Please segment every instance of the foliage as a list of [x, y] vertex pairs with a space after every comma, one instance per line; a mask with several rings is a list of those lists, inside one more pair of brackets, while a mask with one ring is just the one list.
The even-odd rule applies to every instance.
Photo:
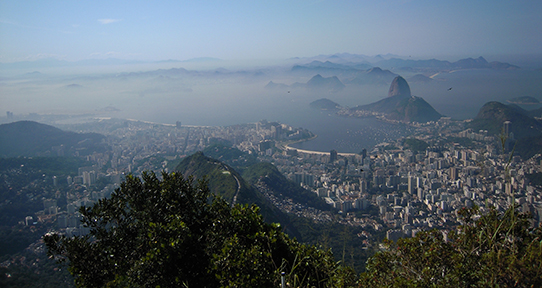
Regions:
[[67, 185], [65, 180], [68, 175], [77, 175], [77, 168], [87, 162], [74, 158], [55, 157], [47, 158], [43, 158], [0, 158], [0, 226], [11, 226], [16, 224], [27, 216], [33, 216], [36, 220], [35, 212], [43, 209], [43, 203], [42, 198], [52, 198], [57, 188], [53, 187], [53, 176], [57, 176], [58, 180], [59, 186]]
[[102, 141], [106, 136], [94, 133], [79, 134], [79, 133], [63, 131], [52, 126], [39, 123], [32, 121], [19, 121], [0, 125], [0, 156], [7, 157], [30, 156], [50, 156], [61, 155], [54, 151], [53, 146], [60, 149], [57, 151], [62, 151], [62, 155], [88, 155], [94, 152], [101, 152], [105, 150], [106, 146]]
[[0, 267], [0, 287], [15, 287], [19, 288], [32, 287], [44, 287], [65, 288], [74, 287], [73, 277], [69, 273], [66, 267], [57, 265], [54, 260], [48, 258], [43, 250], [44, 246], [39, 241], [29, 246], [33, 249], [25, 249], [15, 254], [8, 256], [1, 257], [2, 264]]
[[40, 239], [41, 235], [45, 232], [44, 228], [39, 226], [36, 227], [32, 226], [26, 226], [15, 228], [8, 227], [4, 226], [0, 226], [0, 257], [7, 255], [14, 254], [23, 250], [29, 246], [33, 242]]
[[368, 232], [374, 236], [371, 240], [379, 241], [385, 237], [378, 238], [377, 232], [372, 229], [367, 227], [351, 226], [335, 222], [316, 223], [310, 219], [302, 217], [293, 216], [291, 220], [293, 225], [297, 227], [300, 235], [299, 241], [312, 245], [320, 245], [333, 251], [336, 261], [340, 261], [342, 264], [352, 268], [358, 273], [365, 270], [365, 263], [369, 257], [374, 254], [374, 250], [368, 247], [364, 247], [364, 243], [365, 237], [360, 237], [363, 231]]
[[542, 187], [542, 172], [538, 172], [530, 174], [525, 174], [525, 175], [529, 180], [533, 186]]
[[97, 287], [104, 286], [119, 287], [146, 286], [176, 287], [180, 286], [199, 287], [266, 287], [277, 286], [280, 282], [280, 271], [286, 272], [289, 281], [297, 286], [326, 287], [340, 285], [345, 278], [354, 281], [351, 270], [342, 268], [334, 262], [331, 252], [300, 244], [283, 233], [279, 225], [265, 223], [256, 206], [237, 205], [231, 206], [220, 197], [212, 195], [204, 181], [194, 181], [191, 177], [186, 179], [179, 173], [162, 173], [162, 181], [153, 173], [144, 173], [142, 179], [129, 175], [109, 199], [103, 199], [93, 206], [81, 209], [84, 225], [90, 227], [90, 235], [71, 238], [56, 234], [48, 234], [44, 238], [49, 254], [61, 261], [67, 261], [77, 286], [84, 287], [88, 286]]
[[462, 146], [466, 148], [474, 148], [475, 146], [475, 145], [472, 140], [468, 138], [458, 137], [447, 137], [446, 140], [442, 141], [442, 143], [457, 143]]
[[403, 145], [407, 147], [412, 151], [421, 152], [425, 151], [429, 145], [429, 144], [422, 140], [421, 140], [414, 138], [406, 138], [408, 139], [404, 139]]
[[414, 237], [401, 239], [396, 242], [386, 241], [387, 249], [378, 253], [368, 261], [367, 271], [361, 275], [360, 283], [368, 287], [492, 287], [500, 286], [511, 287], [540, 287], [542, 283], [542, 230], [538, 228], [530, 228], [530, 215], [517, 212], [514, 206], [502, 213], [494, 209], [483, 215], [478, 215], [478, 207], [465, 209], [459, 213], [464, 224], [457, 230], [449, 233], [450, 241], [445, 241], [442, 233], [436, 230], [421, 232]]
[[525, 110], [516, 108], [517, 106], [506, 105], [496, 101], [492, 101], [485, 104], [480, 110], [478, 114], [473, 121], [469, 122], [467, 126], [475, 131], [483, 130], [487, 130], [489, 135], [499, 135], [505, 121], [510, 121], [510, 131], [514, 133], [516, 139], [535, 136], [542, 134], [542, 123], [527, 114]]
[[202, 152], [207, 156], [216, 159], [229, 165], [236, 169], [241, 171], [248, 166], [252, 165], [258, 162], [257, 158], [255, 154], [249, 154], [238, 149], [233, 147], [224, 145], [219, 143], [215, 143], [205, 148]]
[[515, 148], [516, 148], [515, 151], [524, 159], [528, 159], [537, 154], [542, 154], [542, 135], [537, 135], [539, 136], [528, 137], [517, 140]]
[[387, 151], [392, 150], [398, 150], [398, 147], [394, 145], [390, 144], [391, 145], [387, 145], [383, 147], [383, 150]]
[[315, 208], [326, 211], [330, 209], [330, 205], [326, 204], [322, 199], [315, 194], [301, 187], [288, 179], [272, 164], [268, 162], [261, 162], [247, 168], [242, 175], [249, 183], [255, 184], [260, 180], [264, 182], [275, 192], [292, 199], [298, 203], [302, 203]]

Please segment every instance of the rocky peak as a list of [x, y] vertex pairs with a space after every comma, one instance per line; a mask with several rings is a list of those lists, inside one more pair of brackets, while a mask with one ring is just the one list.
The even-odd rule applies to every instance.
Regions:
[[392, 82], [389, 89], [388, 97], [399, 96], [406, 98], [412, 97], [411, 96], [411, 92], [410, 88], [408, 84], [404, 78], [400, 76], [397, 76]]

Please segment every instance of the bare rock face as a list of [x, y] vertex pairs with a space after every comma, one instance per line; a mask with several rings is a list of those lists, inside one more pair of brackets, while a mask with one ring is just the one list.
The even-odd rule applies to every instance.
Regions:
[[410, 98], [411, 96], [411, 92], [410, 88], [408, 84], [404, 78], [400, 76], [397, 76], [392, 82], [388, 93], [388, 97], [398, 96], [406, 98]]

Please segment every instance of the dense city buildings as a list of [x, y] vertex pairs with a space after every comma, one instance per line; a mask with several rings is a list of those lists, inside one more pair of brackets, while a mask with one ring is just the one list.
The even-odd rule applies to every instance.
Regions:
[[[335, 151], [308, 151], [292, 148], [290, 144], [316, 136], [306, 130], [275, 122], [261, 121], [257, 123], [224, 127], [185, 126], [178, 122], [174, 126], [136, 121], [106, 119], [70, 128], [82, 132], [97, 132], [107, 136], [108, 151], [92, 154], [85, 158], [93, 165], [80, 168], [77, 176], [53, 180], [57, 183], [63, 181], [73, 189], [68, 192], [66, 207], [58, 207], [55, 199], [44, 199], [43, 218], [57, 216], [58, 229], [64, 229], [70, 236], [87, 232], [78, 223], [78, 207], [91, 204], [111, 193], [126, 173], [140, 174], [146, 170], [170, 170], [185, 157], [214, 144], [229, 145], [273, 164], [289, 179], [318, 195], [335, 208], [332, 212], [324, 212], [287, 199], [280, 199], [266, 192], [266, 187], [257, 187], [262, 194], [283, 211], [311, 218], [315, 221], [339, 221], [344, 224], [367, 227], [369, 231], [386, 231], [386, 237], [395, 240], [400, 237], [409, 237], [421, 230], [435, 228], [442, 230], [444, 234], [458, 223], [457, 210], [476, 205], [483, 211], [491, 207], [504, 209], [515, 202], [522, 211], [534, 214], [534, 225], [539, 225], [542, 215], [541, 190], [530, 183], [527, 175], [542, 171], [540, 154], [525, 160], [518, 156], [508, 157], [510, 152], [497, 137], [487, 135], [487, 131], [474, 131], [465, 128], [465, 122], [443, 118], [437, 122], [412, 125], [415, 132], [409, 137], [377, 145], [370, 151], [364, 150], [359, 153], [339, 153]], [[25, 223], [33, 220], [21, 219]]]

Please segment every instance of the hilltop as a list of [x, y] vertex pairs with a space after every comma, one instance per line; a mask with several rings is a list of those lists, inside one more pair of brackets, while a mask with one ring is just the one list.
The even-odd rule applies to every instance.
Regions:
[[490, 135], [499, 135], [503, 128], [503, 123], [506, 121], [511, 121], [509, 131], [513, 133], [515, 138], [517, 139], [534, 136], [542, 134], [542, 123], [539, 121], [528, 115], [528, 112], [514, 105], [506, 105], [496, 101], [491, 101], [482, 106], [477, 116], [470, 122], [469, 127], [476, 131], [481, 130], [487, 130]]
[[96, 133], [79, 133], [64, 131], [52, 126], [32, 121], [19, 121], [0, 125], [0, 157], [39, 156], [53, 156], [86, 155], [96, 151], [100, 151], [104, 149], [104, 145], [101, 141], [106, 137]]
[[[271, 203], [255, 188], [244, 179], [236, 170], [220, 161], [206, 156], [201, 152], [199, 152], [187, 157], [174, 169], [184, 175], [191, 175], [197, 180], [201, 180], [206, 179], [210, 190], [213, 194], [222, 196], [228, 202], [234, 204], [255, 204], [259, 206], [262, 214], [267, 222], [277, 222], [286, 225], [289, 221], [288, 216], [282, 212]], [[296, 231], [292, 229], [288, 232], [294, 235], [299, 235]]]
[[385, 85], [394, 79], [398, 75], [388, 70], [384, 70], [379, 67], [375, 67], [359, 73], [348, 83], [351, 84], [361, 85], [364, 84], [370, 84]]
[[335, 110], [340, 109], [340, 105], [337, 103], [326, 98], [321, 98], [310, 103], [309, 106], [312, 108], [322, 110]]
[[531, 115], [533, 111], [527, 111], [514, 104], [506, 105], [496, 101], [492, 101], [485, 104], [480, 110], [476, 118], [471, 121], [468, 126], [475, 131], [483, 130], [487, 130], [489, 135], [501, 135], [504, 131], [504, 122], [509, 120], [508, 129], [511, 135], [506, 135], [511, 143], [514, 143], [515, 151], [525, 159], [529, 158], [538, 153], [542, 153], [542, 122], [536, 119]]

